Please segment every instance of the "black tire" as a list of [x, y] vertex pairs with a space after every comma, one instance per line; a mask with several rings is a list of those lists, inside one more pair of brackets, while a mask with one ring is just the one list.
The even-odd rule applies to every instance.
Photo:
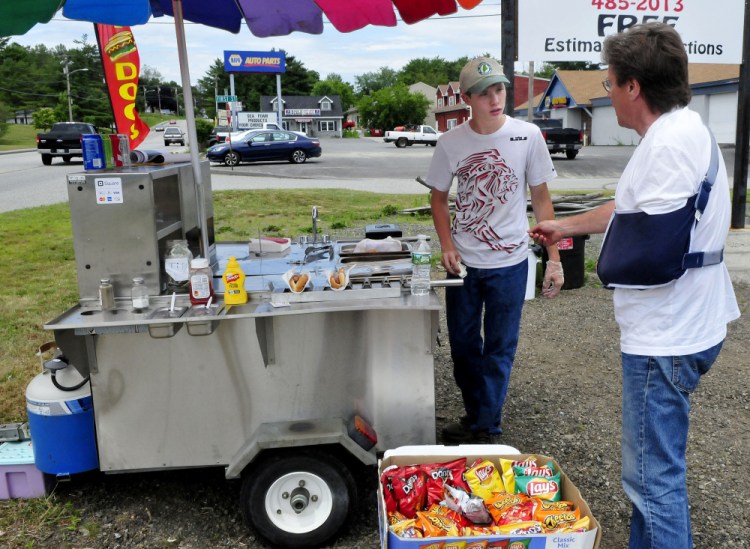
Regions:
[[43, 154], [42, 153], [41, 158], [43, 165], [51, 165], [52, 161], [52, 157], [53, 158], [51, 154]]
[[69, 155], [67, 156], [63, 156], [63, 159], [64, 163], [68, 164], [71, 162], [72, 158], [73, 157]]
[[307, 159], [307, 155], [305, 151], [301, 149], [296, 149], [292, 151], [289, 160], [291, 163], [300, 164], [304, 163]]
[[241, 508], [245, 521], [273, 546], [291, 549], [317, 547], [334, 537], [345, 523], [357, 501], [356, 486], [351, 472], [341, 461], [329, 454], [299, 451], [294, 453], [272, 454], [255, 465], [243, 478], [241, 493]]
[[180, 141], [179, 143], [182, 147], [183, 145], [184, 147], [185, 143], [184, 141]]
[[578, 153], [578, 151], [577, 150], [573, 150], [571, 151], [566, 151], [566, 156], [568, 160], [572, 160], [575, 159]]
[[232, 150], [230, 150], [225, 154], [224, 159], [224, 163], [228, 166], [232, 166], [232, 167], [236, 166], [240, 164], [240, 157], [238, 153]]
[[408, 141], [405, 137], [401, 137], [397, 139], [395, 143], [397, 148], [403, 148], [407, 146], [408, 145]]
[[430, 146], [435, 147], [437, 143], [436, 142], [432, 142], [431, 144], [430, 142]]

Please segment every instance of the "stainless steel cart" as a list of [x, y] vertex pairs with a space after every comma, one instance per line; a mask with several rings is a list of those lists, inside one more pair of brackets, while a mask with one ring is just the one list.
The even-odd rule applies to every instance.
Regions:
[[[243, 478], [241, 509], [252, 525], [275, 545], [304, 548], [329, 538], [342, 526], [356, 497], [352, 477], [345, 463], [352, 457], [364, 464], [375, 464], [376, 452], [400, 446], [435, 443], [435, 410], [433, 356], [440, 304], [435, 294], [419, 297], [409, 295], [409, 255], [361, 258], [346, 253], [352, 243], [317, 240], [276, 252], [250, 252], [247, 242], [221, 243], [214, 242], [210, 181], [204, 204], [205, 219], [196, 218], [196, 198], [189, 164], [70, 175], [68, 184], [81, 301], [44, 327], [54, 334], [58, 346], [79, 374], [90, 377], [100, 470], [108, 473], [194, 467], [224, 466], [227, 478]], [[210, 257], [218, 297], [211, 309], [190, 306], [188, 295], [168, 296], [163, 261], [167, 238], [187, 238], [195, 254]], [[236, 256], [245, 271], [250, 303], [240, 306], [224, 306], [220, 276], [229, 256]], [[129, 281], [142, 275], [152, 290], [150, 310], [134, 313], [129, 298]], [[105, 276], [115, 281], [116, 311], [102, 311], [97, 298], [97, 281]], [[311, 285], [303, 294], [292, 294], [281, 276], [292, 268], [311, 273]], [[325, 272], [342, 264], [352, 268], [347, 289], [335, 292], [327, 286]], [[352, 419], [361, 418], [377, 432], [377, 444], [370, 449], [352, 434]]]

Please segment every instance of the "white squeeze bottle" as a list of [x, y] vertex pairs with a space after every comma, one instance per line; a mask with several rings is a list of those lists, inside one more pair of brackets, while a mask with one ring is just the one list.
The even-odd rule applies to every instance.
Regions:
[[418, 240], [412, 250], [412, 265], [411, 294], [417, 296], [429, 294], [430, 287], [431, 251], [425, 235], [418, 235]]

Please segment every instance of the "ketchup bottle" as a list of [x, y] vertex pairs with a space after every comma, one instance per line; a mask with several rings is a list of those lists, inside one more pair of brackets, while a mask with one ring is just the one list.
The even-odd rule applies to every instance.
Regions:
[[208, 301], [214, 295], [212, 282], [213, 274], [209, 266], [208, 259], [199, 257], [192, 260], [190, 266], [189, 284], [190, 286], [190, 300], [193, 305], [205, 305]]

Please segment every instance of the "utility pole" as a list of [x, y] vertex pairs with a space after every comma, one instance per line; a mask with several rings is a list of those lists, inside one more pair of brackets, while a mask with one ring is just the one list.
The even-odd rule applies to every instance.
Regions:
[[517, 48], [516, 44], [517, 40], [516, 21], [517, 15], [517, 4], [516, 0], [501, 0], [501, 62], [506, 76], [511, 84], [506, 86], [507, 90], [507, 98], [505, 112], [506, 115], [513, 117], [515, 105], [514, 88], [514, 65], [516, 56]]
[[83, 68], [70, 71], [69, 68], [70, 61], [66, 59], [62, 61], [63, 66], [63, 70], [66, 80], [67, 93], [67, 97], [69, 116], [69, 122], [73, 122], [72, 107], [72, 101], [70, 79], [70, 75], [76, 72], [84, 72], [90, 70], [87, 68]]
[[215, 105], [215, 111], [214, 126], [218, 125], [218, 99], [217, 101], [218, 93], [218, 77], [214, 76], [214, 80], [215, 86], [214, 85]]
[[738, 91], [738, 101], [735, 143], [735, 151], [734, 176], [732, 200], [731, 227], [735, 229], [745, 228], [746, 208], [746, 200], [748, 176], [748, 159], [750, 155], [750, 110], [750, 42], [750, 6], [746, 0], [745, 5], [744, 34], [743, 48]]

